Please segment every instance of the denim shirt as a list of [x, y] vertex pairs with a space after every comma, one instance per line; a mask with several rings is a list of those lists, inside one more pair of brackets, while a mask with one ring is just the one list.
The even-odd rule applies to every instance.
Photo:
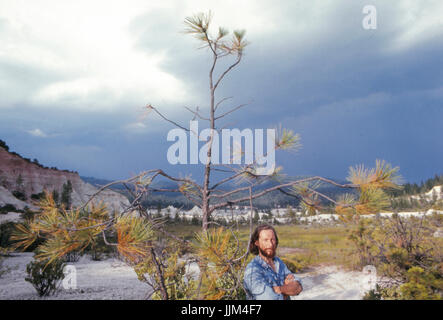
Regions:
[[284, 300], [283, 294], [277, 294], [273, 289], [274, 286], [280, 286], [284, 285], [285, 278], [290, 274], [293, 274], [294, 280], [299, 282], [302, 285], [301, 279], [296, 276], [289, 270], [282, 260], [277, 257], [274, 257], [274, 265], [277, 272], [274, 271], [271, 266], [258, 255], [246, 266], [244, 277], [244, 284], [248, 300]]

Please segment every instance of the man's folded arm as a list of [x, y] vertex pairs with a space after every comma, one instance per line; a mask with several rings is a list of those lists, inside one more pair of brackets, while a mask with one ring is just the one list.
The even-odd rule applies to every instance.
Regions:
[[[303, 286], [301, 278], [300, 278], [294, 274], [294, 273], [290, 271], [288, 267], [283, 263], [284, 270], [283, 271], [285, 276], [285, 280], [289, 278], [288, 277], [294, 282], [298, 282], [301, 290], [297, 294], [301, 292], [303, 290]], [[290, 277], [291, 276], [293, 277]]]
[[244, 278], [244, 283], [250, 294], [257, 300], [283, 300], [283, 295], [276, 293], [271, 285], [267, 283], [261, 274], [255, 270], [246, 270]]
[[297, 295], [303, 290], [302, 287], [302, 286], [299, 281], [295, 280], [292, 280], [294, 281], [287, 282], [286, 281], [284, 285], [278, 287], [277, 292], [279, 292], [279, 291], [283, 294], [291, 296]]

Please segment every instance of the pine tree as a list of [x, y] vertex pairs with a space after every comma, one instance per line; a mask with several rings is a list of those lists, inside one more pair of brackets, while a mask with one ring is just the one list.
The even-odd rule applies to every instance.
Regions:
[[68, 180], [67, 183], [63, 184], [63, 188], [61, 196], [61, 203], [67, 208], [69, 208], [71, 206], [72, 202], [71, 195], [73, 190], [72, 188], [72, 184], [70, 180]]
[[[41, 202], [42, 213], [28, 223], [20, 224], [14, 238], [17, 247], [27, 248], [41, 236], [45, 241], [39, 247], [38, 259], [53, 261], [72, 251], [81, 251], [96, 242], [98, 237], [102, 237], [106, 245], [113, 246], [131, 265], [146, 262], [156, 280], [153, 289], [163, 300], [175, 295], [169, 289], [175, 286], [169, 282], [179, 270], [165, 261], [176, 261], [181, 252], [164, 247], [161, 236], [168, 233], [162, 228], [162, 219], [150, 219], [139, 200], [159, 190], [152, 185], [155, 179], [162, 177], [177, 183], [177, 187], [161, 191], [181, 194], [202, 211], [201, 221], [194, 216], [191, 223], [200, 224], [202, 230], [197, 237], [197, 248], [192, 254], [192, 258], [197, 260], [201, 269], [199, 284], [192, 297], [199, 299], [206, 298], [222, 299], [242, 296], [242, 272], [248, 257], [248, 248], [242, 249], [237, 235], [230, 230], [210, 228], [212, 214], [218, 210], [248, 203], [250, 215], [254, 212], [253, 201], [277, 190], [298, 200], [308, 212], [314, 213], [322, 207], [321, 199], [333, 203], [338, 214], [351, 221], [364, 214], [374, 214], [390, 204], [384, 190], [398, 187], [398, 168], [393, 168], [383, 161], [377, 160], [375, 168], [366, 168], [362, 165], [350, 169], [349, 183], [343, 184], [318, 176], [281, 182], [281, 167], [277, 167], [273, 173], [265, 176], [258, 174], [260, 166], [257, 162], [251, 164], [227, 166], [218, 172], [227, 178], [215, 180], [213, 172], [219, 168], [211, 161], [212, 135], [206, 152], [208, 160], [203, 169], [203, 180], [200, 184], [189, 177], [174, 177], [159, 169], [148, 170], [132, 178], [114, 182], [104, 186], [79, 208], [71, 208], [72, 185], [70, 181], [64, 185], [61, 200], [66, 205], [59, 208], [49, 193]], [[186, 18], [187, 32], [195, 36], [208, 51], [212, 58], [209, 74], [209, 114], [202, 115], [199, 110], [188, 110], [196, 117], [207, 119], [210, 129], [219, 129], [217, 120], [233, 113], [245, 104], [221, 112], [228, 98], [216, 98], [216, 91], [225, 76], [241, 63], [246, 45], [245, 31], [235, 30], [229, 40], [227, 30], [220, 27], [214, 36], [209, 30], [212, 15], [208, 13]], [[136, 215], [110, 215], [105, 206], [89, 206], [94, 196], [114, 184], [132, 184], [133, 201], [126, 211]], [[290, 130], [280, 129], [275, 138], [275, 150], [298, 149], [300, 137]], [[349, 194], [337, 200], [322, 194], [318, 189], [320, 182], [357, 191], [359, 195]], [[147, 110], [152, 111], [176, 126], [189, 130], [168, 119], [154, 107], [148, 104]], [[113, 231], [116, 235], [115, 243], [108, 242], [105, 231]], [[222, 188], [235, 181], [239, 186], [232, 190]], [[218, 63], [224, 58], [233, 58], [232, 64]], [[264, 189], [260, 187], [274, 179], [277, 183]], [[177, 241], [187, 243], [185, 239], [172, 238]], [[220, 66], [225, 69], [214, 70]], [[159, 202], [158, 212], [162, 208]]]
[[7, 151], [9, 151], [9, 147], [7, 145], [5, 141], [1, 140], [0, 141], [0, 147], [6, 150]]

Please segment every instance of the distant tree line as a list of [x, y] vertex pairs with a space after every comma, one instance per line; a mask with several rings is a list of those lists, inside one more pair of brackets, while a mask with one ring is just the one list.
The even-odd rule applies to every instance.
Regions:
[[8, 144], [4, 143], [6, 142], [0, 139], [0, 147], [4, 148], [6, 151], [9, 151], [9, 146], [6, 145]]
[[[192, 202], [185, 198], [182, 194], [160, 193], [151, 193], [147, 198], [142, 201], [142, 203], [145, 207], [154, 208], [160, 207], [165, 208], [171, 205], [177, 208], [182, 206], [184, 210], [188, 210], [195, 206]], [[300, 200], [296, 198], [286, 195], [278, 191], [274, 191], [254, 200], [254, 206], [260, 209], [285, 208], [289, 206], [295, 208], [300, 205]], [[338, 188], [324, 188], [320, 190], [326, 195], [330, 197], [337, 197], [344, 193], [344, 191]], [[325, 210], [329, 210], [327, 201], [320, 199], [319, 200]], [[131, 202], [133, 199], [131, 193], [127, 192], [122, 192]], [[249, 206], [249, 201], [245, 201], [236, 204], [240, 206]], [[246, 191], [243, 193], [239, 192], [240, 195], [247, 195]]]
[[[196, 206], [190, 201], [180, 194], [176, 195], [152, 194], [146, 199], [142, 202], [144, 206], [151, 208], [156, 208], [159, 206], [163, 208], [170, 206], [179, 207], [183, 207], [183, 209], [188, 210]], [[275, 208], [279, 206], [282, 207], [291, 206], [295, 207], [299, 205], [300, 201], [299, 200], [285, 195], [278, 192], [274, 192], [260, 198], [256, 200], [255, 206], [260, 209], [266, 209]], [[248, 202], [247, 201], [236, 204], [242, 206], [247, 206]], [[131, 202], [133, 199], [129, 193], [123, 193], [128, 197]]]
[[390, 190], [388, 193], [390, 196], [395, 197], [406, 195], [415, 195], [428, 192], [434, 187], [436, 186], [443, 185], [443, 174], [439, 175], [436, 174], [433, 178], [427, 179], [424, 183], [423, 180], [420, 184], [414, 183], [408, 183], [404, 184], [402, 189], [398, 190]]

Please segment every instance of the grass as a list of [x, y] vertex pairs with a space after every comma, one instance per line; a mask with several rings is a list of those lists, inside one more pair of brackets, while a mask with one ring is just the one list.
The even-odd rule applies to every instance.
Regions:
[[193, 240], [194, 238], [195, 233], [201, 231], [201, 226], [199, 225], [176, 224], [166, 224], [166, 231], [186, 240]]
[[287, 225], [275, 227], [279, 237], [279, 248], [288, 248], [299, 249], [297, 253], [288, 253], [287, 258], [302, 260], [306, 266], [324, 265], [327, 264], [338, 265], [349, 268], [353, 267], [355, 262], [352, 255], [353, 245], [347, 238], [346, 228], [342, 226], [312, 226], [308, 227], [304, 226], [295, 226]]
[[[279, 239], [279, 247], [277, 253], [280, 257], [287, 259], [296, 264], [300, 270], [319, 265], [338, 265], [349, 269], [354, 267], [356, 262], [352, 252], [353, 248], [351, 243], [347, 238], [346, 228], [342, 226], [312, 226], [290, 225], [284, 225], [280, 226], [275, 226]], [[199, 232], [202, 227], [195, 225], [176, 225], [167, 225], [168, 231], [187, 240], [193, 240], [195, 232]], [[238, 235], [242, 248], [246, 248], [249, 237], [249, 226], [240, 226], [238, 230]]]

